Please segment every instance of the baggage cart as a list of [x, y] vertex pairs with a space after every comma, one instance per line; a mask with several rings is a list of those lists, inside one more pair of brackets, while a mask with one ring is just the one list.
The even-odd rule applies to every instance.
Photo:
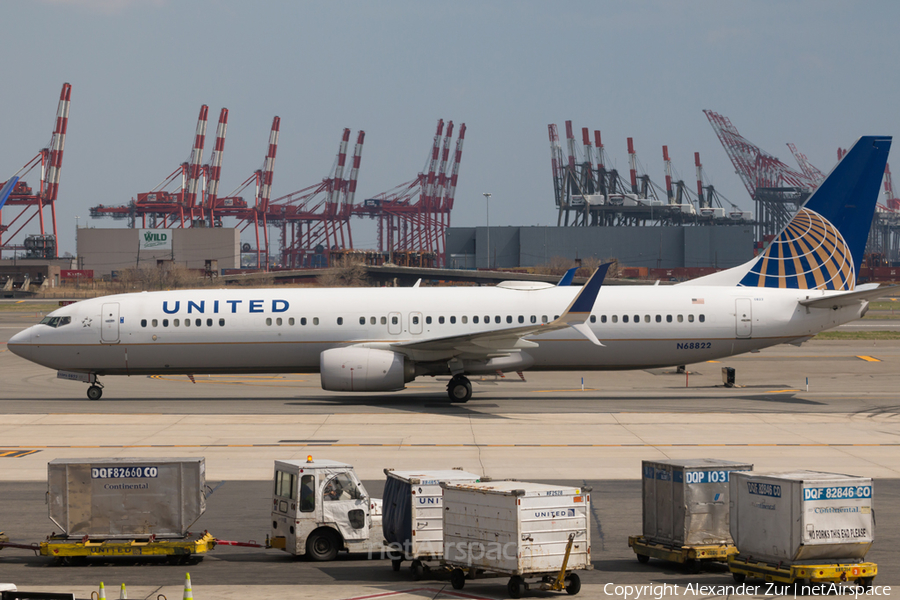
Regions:
[[714, 562], [725, 562], [729, 557], [738, 553], [737, 547], [731, 544], [680, 546], [655, 542], [642, 536], [629, 536], [628, 543], [635, 553], [639, 562], [646, 564], [652, 558], [683, 564], [688, 571], [695, 573], [699, 572], [705, 563]]
[[829, 563], [825, 564], [800, 564], [788, 565], [758, 561], [748, 557], [737, 555], [729, 557], [727, 563], [735, 581], [740, 584], [748, 577], [763, 579], [767, 582], [775, 582], [789, 584], [810, 585], [820, 583], [855, 583], [866, 589], [870, 588], [877, 573], [877, 564], [870, 562]]
[[41, 556], [56, 558], [59, 565], [69, 565], [82, 564], [90, 558], [166, 556], [169, 564], [186, 564], [202, 560], [204, 554], [216, 547], [216, 539], [205, 530], [202, 535], [196, 538], [189, 535], [182, 539], [157, 539], [152, 536], [148, 538], [127, 540], [114, 540], [104, 539], [92, 540], [86, 536], [81, 540], [75, 541], [64, 536], [52, 536], [39, 544], [39, 552]]
[[442, 564], [452, 568], [450, 578], [453, 589], [462, 589], [467, 578], [473, 579], [485, 574], [508, 575], [507, 593], [517, 599], [533, 585], [545, 590], [565, 591], [572, 596], [580, 591], [581, 583], [577, 570], [591, 570], [590, 519], [590, 489], [511, 481], [459, 484], [442, 483], [444, 510], [444, 546]]
[[411, 561], [410, 568], [413, 580], [418, 580], [432, 568], [427, 562], [441, 559], [443, 555], [443, 492], [440, 483], [477, 482], [481, 476], [460, 469], [399, 471], [391, 469], [384, 469], [387, 479], [384, 490], [382, 513], [382, 527], [386, 545], [392, 556], [392, 566], [395, 571], [399, 570], [404, 560]]

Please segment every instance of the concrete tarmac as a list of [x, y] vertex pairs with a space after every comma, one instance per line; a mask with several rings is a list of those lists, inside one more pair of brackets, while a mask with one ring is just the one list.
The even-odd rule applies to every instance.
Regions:
[[[221, 539], [262, 541], [268, 531], [272, 465], [275, 458], [305, 458], [307, 454], [354, 463], [372, 495], [380, 496], [384, 468], [463, 468], [485, 475], [593, 486], [593, 571], [583, 573], [582, 597], [626, 597], [603, 591], [607, 583], [626, 585], [668, 584], [681, 586], [663, 597], [725, 597], [734, 581], [722, 567], [695, 576], [657, 560], [640, 566], [627, 546], [627, 536], [640, 533], [640, 463], [642, 459], [710, 457], [753, 462], [758, 470], [811, 469], [876, 477], [877, 541], [868, 557], [879, 564], [878, 585], [900, 585], [900, 402], [895, 394], [900, 382], [900, 342], [810, 342], [801, 347], [783, 346], [714, 363], [688, 364], [688, 376], [667, 368], [653, 371], [525, 373], [525, 382], [513, 375], [476, 381], [474, 398], [464, 406], [448, 404], [441, 379], [422, 379], [399, 394], [345, 395], [322, 392], [316, 375], [197, 377], [195, 385], [185, 377], [104, 378], [104, 398], [96, 403], [85, 399], [85, 385], [56, 379], [55, 373], [24, 361], [0, 347], [0, 526], [14, 542], [38, 542], [53, 530], [44, 500], [47, 462], [57, 457], [166, 456], [206, 456], [208, 481], [217, 488], [195, 530], [207, 529]], [[412, 584], [406, 570], [395, 574], [386, 560], [355, 556], [324, 564], [295, 560], [280, 551], [218, 546], [199, 564], [188, 567], [122, 562], [75, 567], [52, 567], [49, 560], [21, 550], [0, 550], [0, 581], [14, 581], [21, 588], [71, 589], [83, 598], [103, 580], [111, 598], [124, 580], [131, 598], [178, 597], [186, 569], [192, 573], [195, 598], [232, 597], [336, 598], [505, 597], [506, 578], [471, 582], [459, 593], [441, 576]], [[19, 327], [15, 317], [0, 316], [0, 338], [4, 343]], [[722, 366], [735, 367], [739, 388], [725, 388], [720, 381]], [[722, 586], [704, 594], [687, 593], [687, 583]], [[552, 597], [552, 592], [529, 591], [527, 597]]]

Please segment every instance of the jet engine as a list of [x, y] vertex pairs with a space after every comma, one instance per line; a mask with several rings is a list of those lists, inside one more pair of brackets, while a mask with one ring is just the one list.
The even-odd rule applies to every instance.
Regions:
[[331, 391], [365, 392], [378, 391], [393, 391], [403, 389], [406, 383], [415, 379], [415, 366], [402, 355], [394, 352], [376, 349], [348, 347], [330, 349], [321, 353], [320, 359], [321, 384], [323, 389]]

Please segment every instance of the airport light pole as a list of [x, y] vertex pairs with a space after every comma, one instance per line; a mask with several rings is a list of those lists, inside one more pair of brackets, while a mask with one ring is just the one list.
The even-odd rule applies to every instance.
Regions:
[[489, 218], [489, 201], [492, 194], [490, 193], [482, 193], [486, 200], [486, 222], [487, 228], [486, 227], [487, 240], [487, 265], [490, 270], [491, 267], [491, 252], [490, 241]]

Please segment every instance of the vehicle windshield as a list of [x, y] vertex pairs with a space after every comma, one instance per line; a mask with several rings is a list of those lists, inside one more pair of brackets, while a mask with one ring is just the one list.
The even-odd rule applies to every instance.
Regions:
[[66, 316], [60, 317], [54, 317], [48, 316], [40, 321], [40, 324], [47, 325], [51, 327], [56, 328], [61, 327], [67, 325], [71, 322], [71, 317]]

